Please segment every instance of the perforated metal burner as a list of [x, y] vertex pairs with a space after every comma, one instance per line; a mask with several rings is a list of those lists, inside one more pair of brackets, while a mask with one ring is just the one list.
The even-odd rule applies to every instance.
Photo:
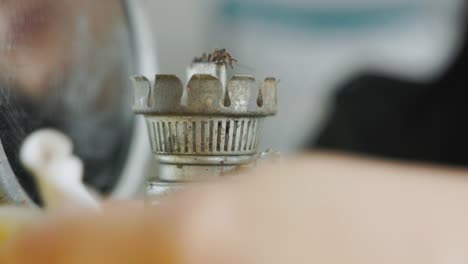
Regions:
[[173, 75], [157, 75], [153, 87], [146, 77], [140, 76], [132, 78], [135, 90], [134, 112], [145, 116], [152, 151], [158, 166], [157, 177], [149, 179], [148, 190], [149, 194], [161, 194], [169, 190], [181, 188], [181, 184], [194, 183], [214, 179], [223, 175], [239, 166], [248, 166], [254, 163], [258, 155], [258, 148], [263, 118], [275, 114], [277, 110], [276, 94], [277, 82], [274, 78], [267, 78], [258, 84], [252, 76], [234, 76], [227, 82], [226, 77], [226, 64], [206, 63], [192, 63], [188, 70], [188, 83], [186, 89], [179, 78]]

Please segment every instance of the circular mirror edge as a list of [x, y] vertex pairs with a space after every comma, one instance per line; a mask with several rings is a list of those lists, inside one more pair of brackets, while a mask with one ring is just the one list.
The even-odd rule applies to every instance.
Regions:
[[[125, 165], [117, 183], [110, 195], [111, 198], [118, 199], [127, 199], [133, 197], [141, 190], [144, 182], [148, 163], [151, 158], [151, 152], [147, 135], [145, 123], [143, 117], [137, 116], [135, 118], [133, 131], [129, 151]], [[148, 18], [143, 8], [138, 1], [124, 0], [124, 7], [129, 22], [129, 26], [133, 39], [135, 62], [137, 72], [146, 76], [150, 76], [154, 75], [158, 72], [155, 38], [152, 32]]]
[[18, 181], [15, 174], [12, 169], [3, 147], [1, 139], [0, 140], [0, 201], [0, 205], [4, 204], [19, 205], [24, 205], [28, 206], [37, 207], [36, 203], [32, 201]]

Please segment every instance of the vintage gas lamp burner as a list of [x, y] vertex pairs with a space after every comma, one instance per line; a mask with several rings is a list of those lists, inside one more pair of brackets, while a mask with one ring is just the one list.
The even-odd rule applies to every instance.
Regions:
[[277, 108], [276, 90], [278, 85], [276, 79], [269, 77], [258, 84], [253, 76], [235, 75], [228, 81], [226, 75], [227, 66], [236, 61], [224, 50], [217, 50], [212, 54], [203, 56], [194, 60], [187, 70], [188, 82], [186, 89], [180, 79], [174, 75], [157, 74], [153, 86], [145, 76], [132, 77], [135, 93], [134, 112], [145, 117], [151, 148], [157, 163], [155, 175], [149, 178], [147, 186], [147, 195], [160, 195], [194, 183], [215, 179], [238, 167], [254, 165], [259, 155], [258, 148], [263, 118], [276, 114]]

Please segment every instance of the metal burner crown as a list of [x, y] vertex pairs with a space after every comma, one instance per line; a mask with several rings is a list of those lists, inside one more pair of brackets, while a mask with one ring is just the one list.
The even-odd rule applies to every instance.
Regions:
[[156, 160], [159, 164], [159, 173], [157, 182], [193, 182], [220, 176], [238, 166], [250, 164], [256, 160], [257, 156], [261, 125], [264, 117], [276, 114], [277, 108], [277, 101], [276, 97], [277, 83], [276, 78], [267, 78], [258, 84], [252, 76], [236, 75], [226, 82], [226, 65], [200, 62], [192, 64], [188, 69], [188, 83], [185, 89], [181, 80], [174, 75], [157, 75], [153, 86], [145, 76], [137, 76], [132, 78], [135, 92], [134, 107], [134, 112], [145, 116], [152, 151]]
[[[223, 86], [222, 80], [212, 75], [206, 74], [195, 74], [191, 77], [186, 90], [181, 80], [176, 75], [171, 75], [157, 74], [155, 80], [153, 87], [147, 78], [143, 76], [132, 77], [135, 93], [134, 109], [135, 113], [155, 115], [183, 115], [238, 116], [265, 116], [274, 115], [277, 110], [276, 94], [277, 86], [277, 82], [275, 78], [267, 78], [258, 85], [253, 76], [237, 75], [233, 76], [226, 85], [226, 90]], [[187, 99], [185, 103], [181, 100], [185, 92]]]

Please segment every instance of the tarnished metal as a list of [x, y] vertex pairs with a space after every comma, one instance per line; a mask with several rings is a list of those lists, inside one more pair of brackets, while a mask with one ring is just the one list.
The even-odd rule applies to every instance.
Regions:
[[143, 76], [132, 77], [135, 91], [134, 112], [145, 116], [152, 151], [158, 166], [157, 174], [149, 179], [147, 193], [151, 195], [168, 192], [171, 188], [179, 189], [187, 184], [215, 179], [224, 175], [240, 166], [247, 166], [254, 163], [259, 156], [258, 151], [259, 140], [263, 119], [276, 113], [277, 109], [276, 95], [277, 83], [275, 79], [270, 77], [258, 84], [253, 76], [235, 75], [228, 81], [226, 77], [226, 64], [203, 62], [195, 62], [187, 69], [188, 81], [186, 88], [180, 79], [173, 75], [156, 75], [155, 82], [152, 86], [148, 79]]
[[[180, 115], [228, 116], [241, 117], [243, 116], [262, 117], [276, 114], [277, 109], [276, 105], [276, 80], [273, 78], [268, 78], [258, 85], [252, 76], [233, 76], [231, 80], [227, 83], [227, 93], [222, 84], [226, 82], [210, 74], [194, 74], [190, 79], [185, 91], [187, 94], [187, 103], [182, 103], [182, 96], [184, 88], [180, 79], [173, 75], [156, 75], [155, 84], [152, 86], [149, 80], [143, 76], [132, 77], [132, 81], [135, 89], [135, 103], [133, 109], [136, 114], [151, 115]], [[222, 66], [217, 65], [217, 67], [226, 67]]]

